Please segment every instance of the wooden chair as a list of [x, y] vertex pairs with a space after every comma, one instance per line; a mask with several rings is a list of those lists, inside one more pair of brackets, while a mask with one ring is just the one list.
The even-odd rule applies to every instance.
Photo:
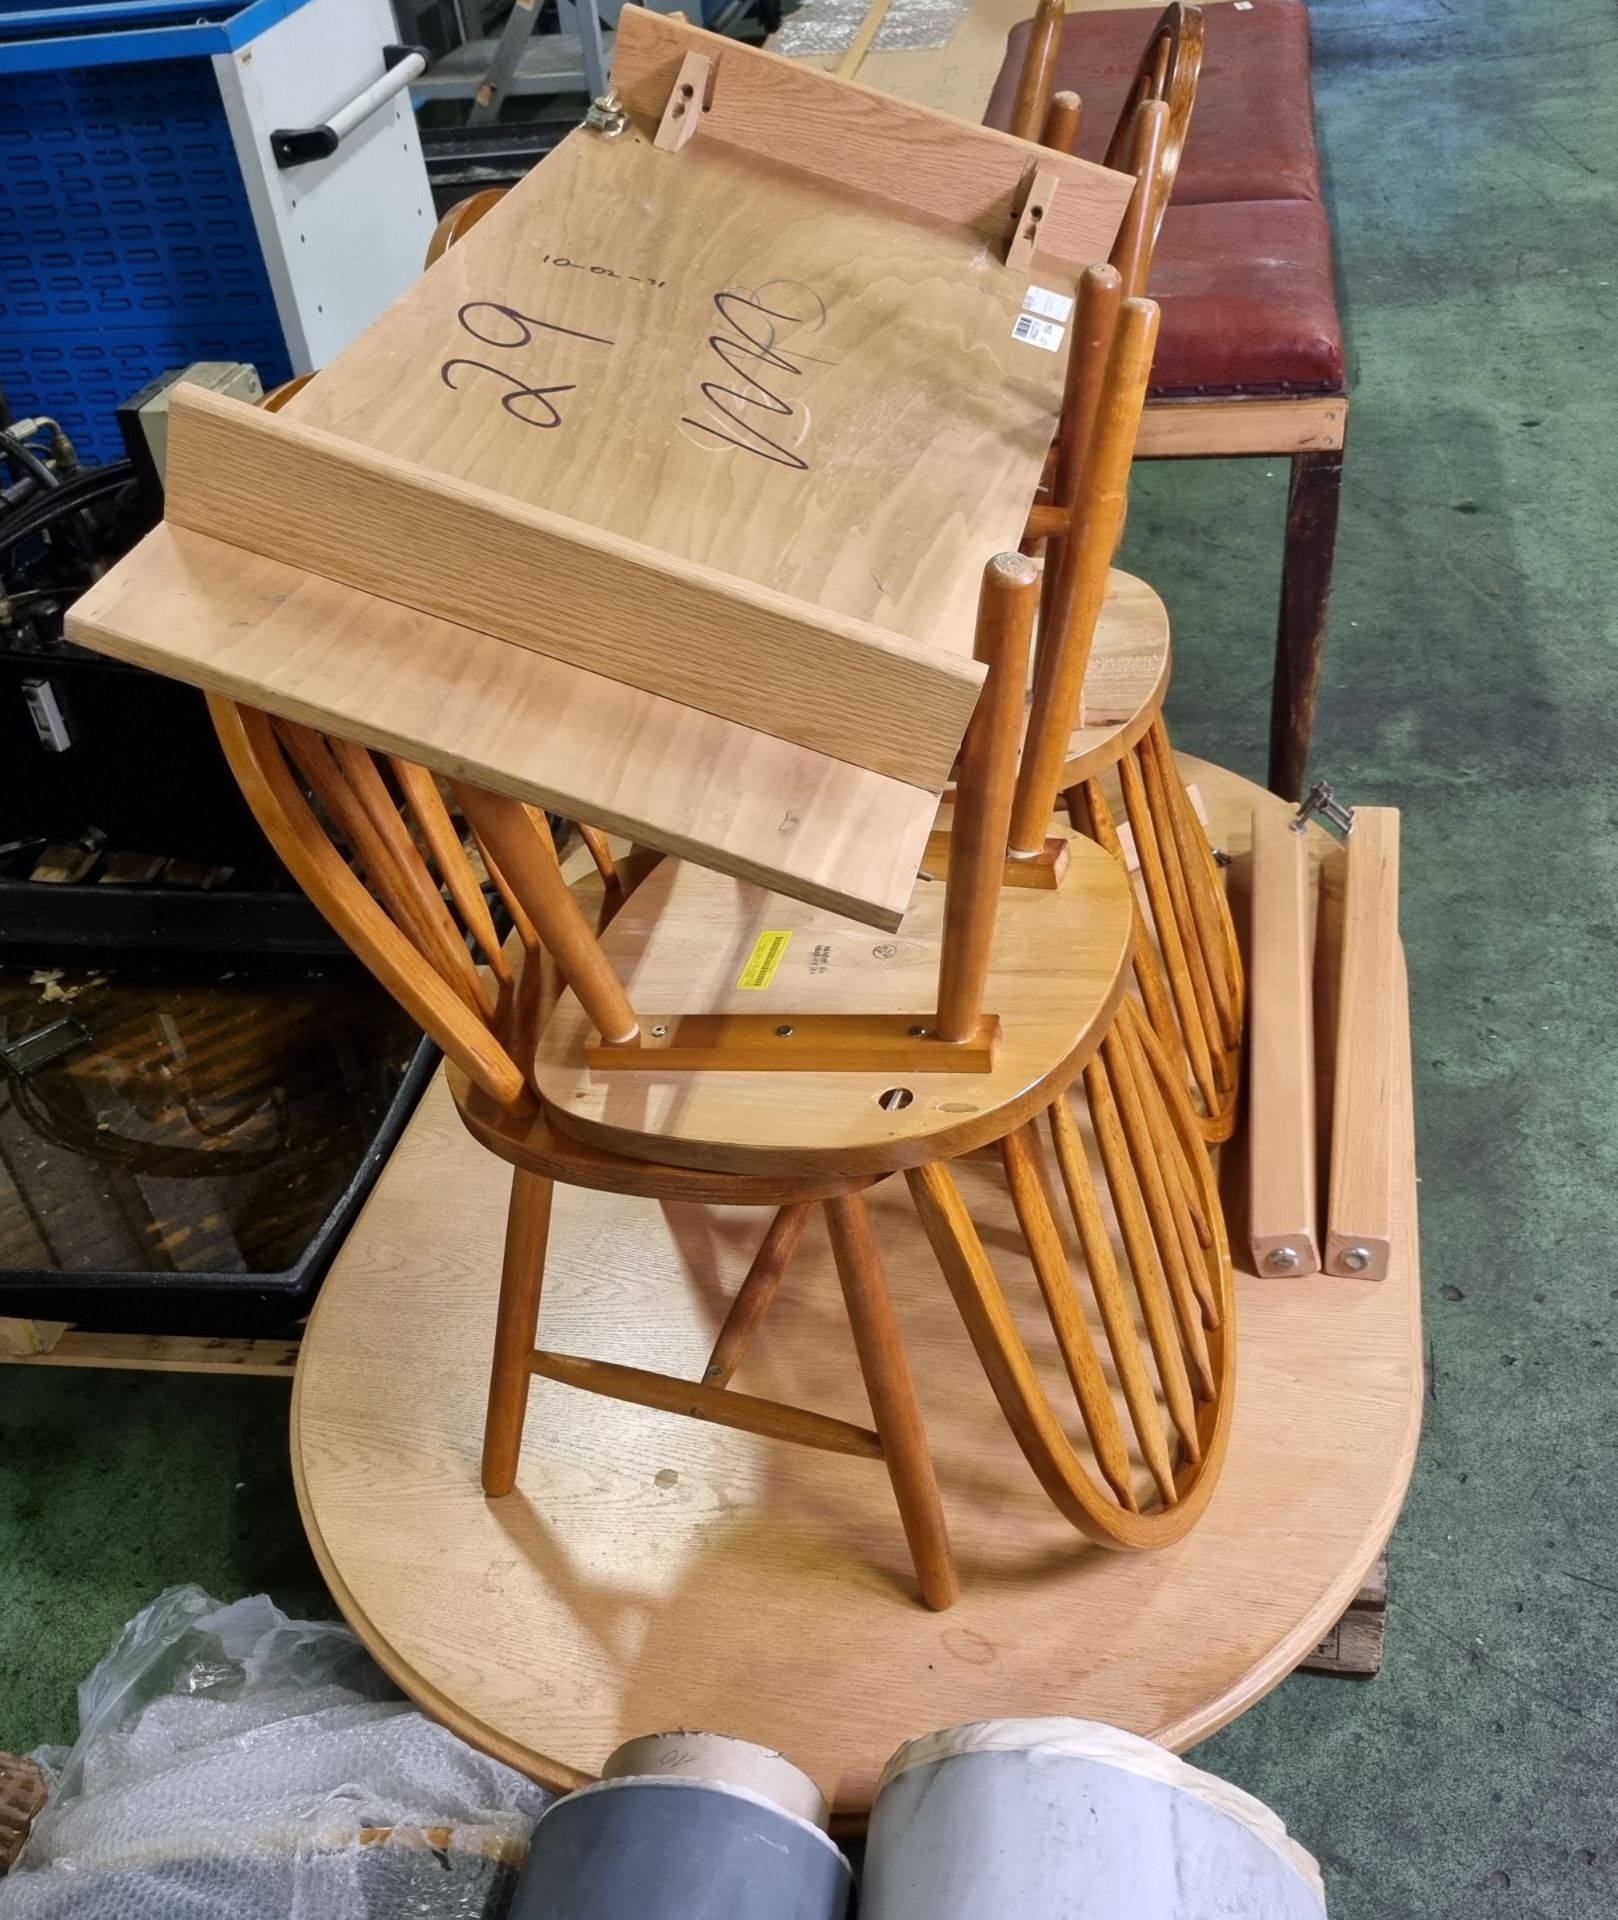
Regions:
[[[1012, 858], [1033, 861], [1044, 840], [1051, 806], [1060, 794], [1072, 824], [1123, 856], [1115, 809], [1121, 800], [1147, 899], [1136, 932], [1135, 977], [1153, 1029], [1164, 1048], [1184, 1059], [1201, 1101], [1203, 1131], [1210, 1140], [1228, 1139], [1235, 1122], [1244, 998], [1243, 966], [1221, 880], [1204, 830], [1178, 776], [1162, 712], [1170, 671], [1168, 621], [1151, 595], [1155, 619], [1125, 621], [1121, 610], [1147, 590], [1107, 565], [1121, 532], [1155, 334], [1156, 309], [1141, 299], [1186, 126], [1174, 116], [1194, 94], [1196, 37], [1189, 25], [1183, 36], [1158, 36], [1159, 55], [1143, 73], [1175, 99], [1143, 97], [1128, 115], [1127, 160], [1137, 182], [1109, 267], [1087, 271], [1079, 287], [1062, 412], [1044, 501], [1031, 514], [1025, 546], [1045, 547], [1045, 572], [1030, 715], [1011, 827]], [[1129, 382], [1111, 364], [1116, 356], [1136, 369]], [[1171, 8], [1167, 21], [1196, 11]]]
[[[652, 1163], [602, 1151], [553, 1127], [533, 1083], [534, 1045], [560, 980], [546, 955], [564, 956], [594, 1015], [613, 1039], [634, 1033], [634, 1018], [558, 865], [542, 817], [512, 801], [463, 787], [455, 797], [475, 826], [483, 862], [515, 921], [517, 951], [504, 951], [474, 868], [434, 781], [424, 770], [210, 695], [223, 749], [255, 813], [296, 878], [365, 964], [446, 1052], [456, 1102], [470, 1131], [513, 1167], [482, 1467], [484, 1492], [499, 1497], [514, 1488], [531, 1379], [535, 1375], [813, 1447], [886, 1460], [925, 1601], [948, 1606], [956, 1591], [939, 1499], [906, 1362], [859, 1195], [873, 1176], [813, 1171], [797, 1181]], [[553, 1192], [556, 1182], [643, 1198], [779, 1208], [698, 1382], [537, 1349], [535, 1341]], [[825, 1204], [876, 1431], [731, 1392], [727, 1386], [817, 1202]]]
[[[1033, 20], [1014, 30], [985, 120], [1068, 152], [1119, 159], [1122, 132], [1141, 99], [1159, 98], [1171, 109], [1168, 149], [1180, 188], [1162, 226], [1163, 249], [1153, 293], [1164, 303], [1164, 332], [1137, 450], [1137, 458], [1287, 458], [1291, 466], [1271, 714], [1269, 785], [1285, 798], [1301, 797], [1323, 653], [1348, 409], [1342, 334], [1333, 285], [1331, 237], [1313, 131], [1308, 14], [1302, 0], [1258, 0], [1249, 8], [1171, 6], [1158, 20], [1139, 59], [1141, 16], [1131, 9], [1085, 10], [1064, 24], [1061, 0], [1044, 0]], [[1066, 86], [1120, 106], [1111, 135], [1079, 122], [1076, 95], [1052, 90]], [[1199, 69], [1204, 79], [1196, 136], [1184, 168], [1180, 164]]]
[[[924, 1601], [943, 1608], [957, 1592], [938, 1486], [862, 1191], [901, 1168], [1010, 1430], [1058, 1509], [1092, 1541], [1134, 1549], [1169, 1543], [1196, 1521], [1215, 1485], [1229, 1423], [1231, 1271], [1217, 1195], [1180, 1074], [1123, 988], [1138, 914], [1117, 864], [1098, 848], [1063, 845], [1039, 889], [1024, 888], [1008, 847], [1038, 582], [1029, 560], [1002, 554], [984, 570], [976, 650], [989, 672], [961, 752], [949, 827], [898, 942], [872, 946], [869, 930], [679, 860], [617, 862], [603, 835], [580, 827], [607, 894], [594, 928], [565, 882], [542, 814], [460, 782], [454, 796], [515, 928], [515, 951], [502, 951], [478, 879], [430, 773], [210, 695], [224, 750], [273, 845], [340, 934], [448, 1054], [450, 1087], [468, 1131], [514, 1168], [482, 1470], [491, 1497], [514, 1488], [531, 1380], [536, 1375], [601, 1394], [887, 1464]], [[696, 1381], [535, 1346], [550, 1212], [556, 1182], [654, 1199], [775, 1206], [775, 1216]], [[818, 1204], [824, 1211], [874, 1429], [735, 1392], [730, 1384]], [[1088, 1441], [1088, 1456], [1068, 1439], [945, 1162], [978, 1148], [996, 1151]], [[1097, 404], [1137, 418], [1155, 315], [1132, 301], [1090, 376]], [[1051, 1198], [1055, 1165], [1124, 1404], [1115, 1405]], [[484, 193], [448, 212], [434, 237], [429, 263], [487, 212], [499, 196]], [[787, 988], [768, 979], [789, 937], [822, 958]], [[1100, 1179], [1066, 1093], [1081, 1078]], [[1072, 551], [1116, 538], [1100, 514], [1068, 538]], [[896, 994], [931, 987], [936, 998], [892, 1010]]]
[[430, 267], [454, 244], [465, 235], [501, 201], [509, 187], [492, 187], [479, 190], [454, 203], [440, 218], [429, 241], [424, 266]]
[[[1166, 110], [1160, 155], [1155, 158], [1146, 212], [1147, 254], [1127, 292], [1144, 294], [1150, 259], [1173, 190], [1196, 99], [1205, 41], [1202, 8], [1173, 0], [1153, 25], [1104, 147], [1103, 165], [1140, 175], [1140, 108], [1158, 102]], [[1021, 138], [1064, 152], [1074, 152], [1082, 122], [1082, 98], [1072, 90], [1054, 88], [1066, 13], [1065, 0], [1042, 0], [1031, 23], [1006, 130]]]
[[[925, 1601], [946, 1606], [956, 1591], [935, 1475], [861, 1190], [902, 1167], [1011, 1428], [1061, 1510], [1090, 1537], [1129, 1547], [1164, 1543], [1189, 1527], [1213, 1487], [1228, 1417], [1229, 1268], [1210, 1173], [1175, 1074], [1122, 990], [1130, 917], [1123, 877], [1097, 848], [1080, 849], [1055, 894], [1001, 887], [1017, 723], [1036, 593], [1034, 569], [1014, 555], [989, 566], [979, 640], [991, 674], [964, 752], [949, 882], [925, 889], [912, 940], [939, 969], [936, 1011], [880, 1045], [916, 1064], [932, 1048], [964, 1048], [977, 1065], [864, 1071], [846, 1067], [836, 1030], [881, 1025], [862, 1009], [893, 990], [883, 962], [841, 964], [871, 950], [869, 931], [681, 862], [665, 861], [597, 935], [564, 881], [542, 817], [516, 802], [461, 786], [454, 793], [516, 926], [516, 953], [502, 952], [484, 896], [436, 785], [422, 769], [211, 696], [225, 754], [280, 856], [360, 957], [449, 1054], [451, 1087], [469, 1131], [514, 1167], [484, 1456], [484, 1488], [495, 1496], [513, 1487], [532, 1376], [887, 1464]], [[696, 1382], [534, 1347], [547, 1228], [556, 1181], [648, 1198], [775, 1206], [777, 1213]], [[770, 1072], [662, 1068], [654, 1053], [711, 1043], [749, 1025], [733, 1013], [639, 1020], [618, 981], [628, 971], [643, 995], [691, 971], [690, 928], [712, 949], [743, 901], [763, 919], [798, 923], [834, 960], [817, 977], [851, 1013], [754, 1016], [781, 1052], [802, 1034], [834, 1049], [834, 1070], [785, 1059]], [[729, 1385], [817, 1202], [824, 1210], [874, 1422], [873, 1430], [735, 1392]], [[942, 1158], [997, 1141], [1036, 1274], [1076, 1391], [1100, 1477], [1064, 1436]], [[1046, 1167], [1034, 1122], [1044, 1115], [1143, 1462], [1162, 1506], [1148, 1513], [1050, 1208]], [[1062, 1091], [1081, 1072], [1126, 1257], [1117, 1259], [1106, 1231], [1107, 1207]], [[1153, 1388], [1121, 1274], [1130, 1273], [1160, 1386]], [[984, 998], [1005, 1010], [994, 1060], [983, 1062]], [[630, 1070], [600, 1072], [602, 1052], [615, 1049]], [[650, 1073], [629, 1063], [640, 1050], [654, 1055]]]

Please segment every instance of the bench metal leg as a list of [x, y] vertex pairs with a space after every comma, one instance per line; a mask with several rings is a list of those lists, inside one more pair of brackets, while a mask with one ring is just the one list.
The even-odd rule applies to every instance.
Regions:
[[1292, 457], [1272, 701], [1268, 785], [1282, 798], [1297, 800], [1302, 795], [1324, 646], [1326, 617], [1335, 548], [1343, 454], [1341, 449], [1297, 452]]

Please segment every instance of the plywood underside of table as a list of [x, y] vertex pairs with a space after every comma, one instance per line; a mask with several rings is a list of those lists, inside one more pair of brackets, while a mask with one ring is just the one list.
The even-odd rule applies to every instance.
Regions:
[[[1041, 273], [1006, 268], [973, 233], [905, 220], [880, 204], [696, 139], [677, 155], [658, 151], [638, 128], [611, 142], [576, 131], [288, 407], [287, 418], [527, 503], [957, 653], [970, 654], [979, 576], [989, 554], [1017, 546], [1049, 443], [1061, 390], [1061, 356], [1012, 337], [1027, 289]], [[1071, 295], [1072, 274], [1050, 269], [1045, 279]], [[521, 381], [545, 387], [542, 397], [513, 395]]]
[[[1117, 1556], [1084, 1544], [1047, 1504], [1005, 1429], [898, 1181], [874, 1189], [871, 1201], [940, 1473], [964, 1590], [954, 1610], [933, 1615], [915, 1603], [905, 1547], [880, 1465], [816, 1454], [536, 1382], [517, 1493], [485, 1502], [476, 1481], [507, 1172], [460, 1129], [441, 1081], [427, 1097], [328, 1280], [306, 1338], [295, 1400], [293, 1455], [306, 1526], [342, 1609], [380, 1661], [418, 1701], [468, 1739], [556, 1786], [590, 1775], [629, 1734], [678, 1725], [712, 1727], [777, 1746], [814, 1775], [845, 1820], [859, 1820], [884, 1759], [903, 1738], [945, 1723], [995, 1715], [1069, 1713], [1107, 1719], [1181, 1749], [1241, 1712], [1307, 1656], [1351, 1600], [1385, 1540], [1406, 1489], [1419, 1425], [1421, 1373], [1413, 1140], [1403, 1009], [1400, 1014], [1397, 1253], [1387, 1281], [1238, 1279], [1237, 1403], [1229, 1459], [1206, 1518], [1185, 1543], [1159, 1556]], [[542, 1325], [547, 1346], [696, 1373], [767, 1218], [566, 1191], [558, 1199]], [[865, 1419], [824, 1234], [811, 1230], [738, 1387]], [[1206, 763], [1188, 762], [1221, 844], [1242, 856], [1253, 804], [1283, 804]], [[1010, 1216], [996, 1167], [984, 1161], [958, 1169], [990, 1252], [1015, 1284]]]

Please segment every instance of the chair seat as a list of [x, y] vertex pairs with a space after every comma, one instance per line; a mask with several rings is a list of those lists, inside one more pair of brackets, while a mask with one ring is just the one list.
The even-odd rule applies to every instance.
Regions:
[[614, 1154], [559, 1131], [546, 1108], [515, 1113], [480, 1090], [454, 1062], [446, 1062], [446, 1081], [461, 1122], [480, 1144], [515, 1168], [545, 1176], [567, 1186], [649, 1199], [702, 1205], [771, 1206], [817, 1201], [859, 1191], [873, 1183], [870, 1175], [839, 1176], [827, 1171], [791, 1182], [773, 1174], [711, 1172]]
[[[1304, 0], [1256, 0], [1249, 10], [1216, 3], [1204, 8], [1204, 52], [1197, 99], [1173, 191], [1176, 205], [1250, 199], [1319, 199], [1321, 190], [1310, 80], [1309, 20]], [[1132, 8], [1071, 14], [1065, 21], [1053, 88], [1077, 91], [1084, 107], [1077, 152], [1099, 162], [1103, 157], [1156, 14]], [[984, 121], [1002, 129], [1008, 125], [1032, 22], [1024, 21], [1009, 36], [1007, 58], [996, 81]]]
[[[903, 1072], [698, 1072], [653, 1068], [591, 1070], [582, 1053], [594, 1031], [572, 993], [563, 996], [543, 1029], [535, 1074], [555, 1127], [588, 1144], [633, 1158], [736, 1173], [883, 1173], [947, 1157], [1003, 1135], [1049, 1105], [1099, 1044], [1122, 995], [1132, 945], [1131, 895], [1122, 870], [1098, 845], [1075, 837], [1067, 872], [1056, 891], [1008, 887], [1001, 898], [984, 1011], [1001, 1016], [1003, 1038], [987, 1070]], [[887, 940], [843, 917], [671, 859], [630, 896], [602, 938], [603, 949], [629, 992], [643, 1027], [682, 1014], [763, 1015], [787, 1025], [789, 1016], [883, 1014], [930, 1019], [935, 1008], [945, 885], [920, 876], [902, 928]], [[778, 967], [760, 986], [741, 984], [762, 936], [792, 936]], [[901, 1104], [881, 1104], [896, 1086], [911, 1096]]]
[[1135, 577], [1114, 569], [1109, 576], [1107, 594], [1097, 624], [1084, 680], [1082, 724], [1070, 735], [1062, 780], [1062, 791], [1111, 767], [1142, 738], [1161, 709], [1171, 677], [1170, 627], [1167, 612], [1155, 591]]
[[1096, 728], [1129, 724], [1146, 708], [1160, 704], [1169, 679], [1170, 625], [1167, 610], [1155, 590], [1136, 577], [1114, 567], [1109, 573], [1105, 597], [1096, 624], [1083, 685], [1083, 704], [1088, 726]]
[[1149, 389], [1153, 399], [1170, 394], [1266, 394], [1341, 391], [1345, 377], [1343, 342], [1335, 295], [1329, 222], [1322, 204], [1306, 200], [1265, 200], [1169, 207], [1164, 218], [1149, 289], [1163, 315]]

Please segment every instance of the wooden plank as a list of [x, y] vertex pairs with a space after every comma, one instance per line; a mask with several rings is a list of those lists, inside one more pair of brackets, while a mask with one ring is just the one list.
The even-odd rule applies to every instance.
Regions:
[[892, 0], [871, 0], [852, 41], [833, 70], [839, 78], [851, 80], [856, 77], [887, 15]]
[[695, 135], [702, 117], [712, 77], [711, 61], [701, 54], [690, 53], [685, 56], [664, 110], [653, 144], [663, 151], [678, 151]]
[[[982, 1072], [859, 1067], [784, 1075], [742, 1071], [604, 1071], [585, 1056], [595, 1031], [572, 992], [563, 995], [540, 1036], [535, 1081], [556, 1128], [578, 1140], [665, 1164], [771, 1174], [793, 1183], [829, 1168], [847, 1176], [947, 1158], [1000, 1138], [1013, 1125], [1037, 1116], [1075, 1075], [1071, 1066], [1108, 1026], [1126, 990], [1133, 920], [1130, 889], [1112, 856], [1086, 838], [1072, 837], [1069, 869], [1057, 889], [1004, 888], [982, 1007], [1000, 1020], [1000, 1043]], [[774, 896], [739, 891], [694, 864], [663, 863], [628, 899], [603, 934], [603, 948], [642, 1011], [681, 1008], [689, 1016], [768, 1016], [795, 1027], [809, 1017], [881, 1015], [935, 1005], [946, 888], [936, 881], [920, 882], [900, 939], [874, 943], [865, 931]]]
[[1252, 911], [1249, 1004], [1249, 1233], [1255, 1272], [1299, 1277], [1319, 1272], [1313, 1000], [1313, 873], [1307, 832], [1297, 831], [1283, 809], [1256, 808], [1252, 823]]
[[1062, 184], [1057, 169], [1041, 166], [1035, 172], [1031, 182], [1017, 204], [1013, 235], [1006, 252], [1007, 264], [1020, 271], [1032, 272], [1043, 242], [1045, 220], [1054, 213], [1062, 190]]
[[882, 1458], [882, 1445], [876, 1431], [807, 1410], [638, 1368], [567, 1354], [540, 1350], [533, 1352], [528, 1365], [538, 1376], [615, 1399], [814, 1448], [870, 1459]]
[[35, 1358], [48, 1353], [58, 1344], [71, 1323], [0, 1316], [0, 1360]]
[[[992, 1069], [1001, 1026], [994, 1015], [977, 1016], [970, 1034], [957, 1042], [939, 1039], [936, 1013], [795, 1015], [787, 1021], [779, 1015], [661, 1015], [641, 1009], [641, 1039], [638, 1045], [612, 1047], [592, 1039], [584, 1044], [584, 1060], [593, 1072], [657, 1074], [692, 1071], [784, 1074], [870, 1072], [888, 1074], [985, 1073]], [[781, 1089], [790, 1097], [790, 1080]]]
[[1036, 165], [1050, 165], [1062, 183], [1040, 237], [1040, 257], [1075, 274], [1108, 256], [1131, 191], [1130, 178], [1067, 155], [1048, 154], [1006, 134], [892, 98], [644, 9], [627, 9], [619, 23], [612, 70], [613, 85], [631, 114], [660, 119], [683, 59], [691, 51], [703, 52], [715, 62], [716, 78], [700, 137], [789, 166], [830, 184], [869, 194], [916, 215], [973, 229], [981, 239], [1004, 248], [1018, 191], [1027, 186]]
[[291, 1379], [301, 1345], [297, 1340], [226, 1339], [200, 1336], [99, 1333], [69, 1329], [47, 1350], [21, 1356], [0, 1350], [0, 1364], [211, 1374]]
[[1324, 1261], [1328, 1273], [1367, 1279], [1386, 1278], [1393, 1237], [1393, 1130], [1398, 1038], [1396, 1016], [1400, 961], [1398, 928], [1399, 814], [1396, 808], [1358, 807], [1347, 843], [1347, 871], [1335, 1060], [1332, 1131]]
[[1148, 399], [1136, 447], [1136, 458], [1219, 457], [1278, 455], [1342, 448], [1346, 436], [1347, 396], [1338, 395], [1291, 398]]
[[1389, 1575], [1388, 1556], [1385, 1550], [1368, 1571], [1352, 1604], [1356, 1608], [1368, 1611], [1386, 1611], [1389, 1598]]
[[938, 790], [945, 784], [983, 676], [982, 666], [635, 543], [363, 447], [296, 421], [189, 387], [172, 401], [166, 521], [305, 571], [909, 783]]
[[899, 927], [937, 810], [931, 794], [206, 538], [164, 525], [76, 602], [70, 617], [76, 639], [99, 650], [585, 821], [886, 931]]

